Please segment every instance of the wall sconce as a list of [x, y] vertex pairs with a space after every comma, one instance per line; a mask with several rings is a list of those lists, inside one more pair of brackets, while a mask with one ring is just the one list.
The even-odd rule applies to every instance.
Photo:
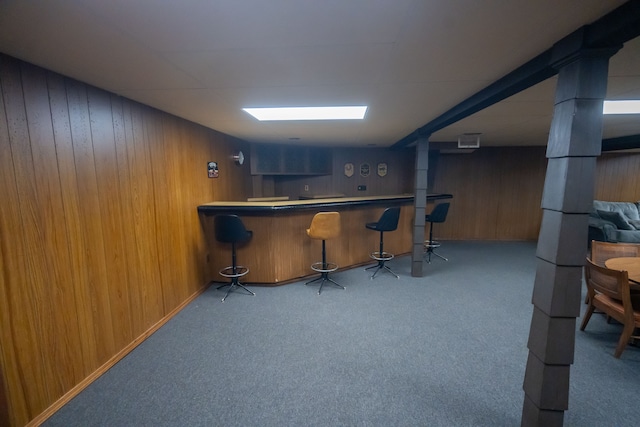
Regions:
[[238, 153], [233, 155], [232, 158], [234, 160], [236, 164], [242, 166], [245, 160], [245, 159], [244, 155], [242, 151], [238, 151]]

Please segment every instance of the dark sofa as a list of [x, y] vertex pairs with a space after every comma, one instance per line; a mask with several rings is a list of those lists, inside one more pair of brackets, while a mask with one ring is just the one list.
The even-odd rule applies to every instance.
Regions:
[[593, 208], [589, 217], [589, 241], [594, 240], [610, 242], [617, 242], [640, 243], [640, 201], [635, 203], [627, 202], [614, 202], [593, 200]]

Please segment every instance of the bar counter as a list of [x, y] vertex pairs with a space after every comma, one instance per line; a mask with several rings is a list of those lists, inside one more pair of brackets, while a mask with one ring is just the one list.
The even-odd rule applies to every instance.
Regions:
[[[326, 241], [327, 261], [336, 263], [341, 270], [374, 262], [368, 254], [379, 249], [379, 233], [365, 228], [367, 222], [376, 222], [386, 207], [400, 206], [401, 212], [398, 229], [384, 234], [384, 250], [398, 255], [410, 253], [412, 245], [413, 213], [413, 194], [395, 195], [256, 202], [229, 201], [208, 203], [198, 206], [199, 213], [208, 249], [207, 264], [210, 280], [223, 281], [218, 271], [231, 264], [231, 246], [215, 241], [213, 219], [216, 214], [236, 214], [241, 217], [247, 229], [253, 232], [252, 240], [237, 246], [237, 262], [250, 270], [241, 282], [270, 286], [283, 284], [316, 274], [310, 267], [313, 262], [321, 261], [321, 241], [309, 238], [305, 232], [317, 212], [336, 211], [341, 213], [341, 237]], [[431, 194], [427, 196], [428, 202], [451, 198], [451, 194]], [[339, 272], [335, 272], [336, 280], [339, 281]]]

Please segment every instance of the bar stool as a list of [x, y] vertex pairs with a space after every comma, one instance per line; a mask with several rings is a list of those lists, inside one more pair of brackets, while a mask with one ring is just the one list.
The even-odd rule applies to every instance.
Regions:
[[392, 207], [385, 209], [378, 221], [373, 223], [368, 223], [364, 226], [368, 229], [380, 232], [380, 236], [379, 251], [373, 252], [370, 255], [371, 258], [377, 261], [376, 265], [366, 268], [365, 271], [376, 267], [376, 270], [371, 277], [372, 280], [380, 270], [383, 269], [389, 272], [399, 279], [398, 275], [392, 271], [389, 267], [384, 264], [394, 258], [394, 254], [389, 253], [384, 251], [384, 232], [393, 231], [397, 229], [400, 213], [400, 207]]
[[435, 255], [441, 258], [446, 261], [448, 261], [448, 259], [437, 253], [434, 249], [439, 247], [442, 245], [438, 242], [433, 240], [433, 223], [444, 223], [446, 219], [450, 203], [442, 203], [435, 206], [431, 212], [425, 216], [425, 221], [430, 223], [429, 239], [424, 242], [425, 252], [428, 256], [428, 261], [430, 264], [431, 258], [431, 254]]
[[317, 294], [320, 295], [325, 282], [329, 282], [340, 288], [345, 289], [345, 287], [339, 284], [329, 277], [329, 273], [336, 271], [338, 267], [336, 263], [330, 263], [326, 261], [326, 240], [334, 238], [339, 236], [341, 231], [340, 216], [339, 212], [320, 212], [313, 217], [310, 228], [306, 230], [308, 236], [313, 239], [322, 240], [322, 261], [313, 263], [311, 269], [322, 274], [319, 277], [304, 284], [307, 285], [322, 280]]
[[239, 282], [239, 278], [247, 274], [250, 270], [246, 267], [237, 265], [236, 258], [236, 244], [248, 241], [252, 236], [252, 231], [247, 231], [241, 219], [236, 215], [217, 215], [214, 219], [215, 236], [217, 241], [224, 243], [231, 243], [232, 259], [232, 265], [219, 271], [221, 276], [231, 279], [231, 282], [220, 285], [217, 289], [229, 286], [225, 295], [222, 299], [223, 303], [231, 291], [240, 288], [254, 296], [256, 295]]

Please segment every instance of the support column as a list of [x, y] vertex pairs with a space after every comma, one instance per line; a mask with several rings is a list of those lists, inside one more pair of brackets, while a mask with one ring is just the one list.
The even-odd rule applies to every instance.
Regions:
[[593, 201], [596, 160], [600, 154], [602, 137], [602, 107], [606, 89], [609, 57], [618, 49], [598, 50], [573, 49], [575, 53], [565, 56], [555, 64], [559, 70], [554, 111], [547, 148], [548, 163], [542, 199], [543, 216], [536, 253], [537, 265], [532, 302], [534, 306], [528, 342], [529, 352], [523, 386], [525, 394], [521, 426], [563, 426], [564, 411], [568, 409], [570, 367], [574, 359], [576, 318], [580, 315], [581, 303], [582, 270], [587, 252], [588, 216]]
[[414, 218], [413, 235], [412, 262], [411, 273], [413, 277], [423, 277], [424, 250], [425, 230], [425, 220], [427, 195], [429, 152], [429, 147], [428, 136], [422, 136], [417, 140], [416, 147], [415, 180], [414, 193]]

